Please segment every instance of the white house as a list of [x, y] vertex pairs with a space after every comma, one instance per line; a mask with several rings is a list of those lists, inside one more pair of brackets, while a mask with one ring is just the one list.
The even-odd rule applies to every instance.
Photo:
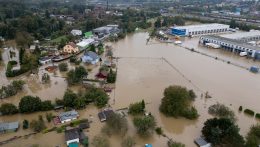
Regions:
[[61, 123], [64, 123], [69, 122], [78, 118], [79, 116], [78, 112], [74, 110], [71, 111], [63, 112], [59, 114], [59, 118]]
[[72, 29], [71, 34], [74, 36], [81, 36], [82, 35], [82, 31], [80, 30], [75, 30], [77, 29], [73, 30]]
[[86, 49], [87, 47], [93, 43], [94, 43], [95, 40], [91, 38], [87, 39], [83, 39], [81, 42], [77, 43], [77, 47], [78, 46], [80, 50]]

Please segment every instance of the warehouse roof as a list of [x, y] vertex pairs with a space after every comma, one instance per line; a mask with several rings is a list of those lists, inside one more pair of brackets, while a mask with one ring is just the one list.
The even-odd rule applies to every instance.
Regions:
[[240, 41], [232, 39], [219, 36], [213, 35], [204, 35], [200, 37], [205, 38], [206, 38], [218, 41], [224, 42], [229, 44], [233, 44], [238, 46], [242, 46], [241, 47], [255, 50], [260, 51], [260, 48], [256, 46], [253, 46], [247, 43], [244, 43]]
[[180, 29], [193, 29], [208, 28], [223, 27], [229, 27], [229, 25], [214, 23], [210, 24], [200, 24], [194, 25], [180, 26], [173, 27], [171, 28]]
[[240, 39], [238, 40], [250, 37], [259, 36], [260, 36], [260, 31], [258, 30], [252, 30], [248, 32], [240, 32], [229, 34], [227, 34], [219, 35], [226, 38], [235, 39]]

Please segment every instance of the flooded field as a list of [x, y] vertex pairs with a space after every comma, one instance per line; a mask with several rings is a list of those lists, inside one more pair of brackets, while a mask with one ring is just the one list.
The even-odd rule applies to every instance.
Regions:
[[[111, 95], [110, 104], [115, 109], [123, 108], [129, 106], [129, 104], [143, 99], [148, 103], [146, 109], [154, 115], [158, 126], [162, 127], [166, 135], [177, 141], [184, 143], [189, 147], [195, 147], [193, 140], [201, 135], [201, 130], [204, 121], [211, 117], [207, 112], [209, 106], [218, 102], [223, 103], [233, 109], [238, 119], [237, 123], [241, 129], [241, 133], [245, 135], [252, 124], [257, 123], [255, 119], [238, 112], [238, 108], [241, 104], [244, 108], [252, 109], [256, 112], [260, 112], [259, 102], [260, 94], [260, 74], [253, 74], [246, 70], [228, 64], [187, 50], [181, 47], [170, 44], [165, 44], [155, 41], [145, 44], [149, 33], [137, 33], [128, 36], [124, 39], [115, 43], [107, 43], [113, 46], [114, 50], [114, 56], [120, 57], [117, 62], [118, 72], [115, 91]], [[199, 119], [192, 121], [181, 118], [178, 119], [166, 117], [159, 112], [159, 107], [164, 89], [170, 85], [180, 85], [194, 90], [198, 96], [194, 103], [200, 115]], [[18, 104], [20, 98], [25, 95], [36, 95], [45, 100], [54, 100], [63, 96], [64, 92], [68, 86], [64, 78], [64, 73], [57, 72], [51, 75], [51, 83], [47, 85], [41, 84], [39, 77], [45, 72], [42, 66], [37, 76], [25, 75], [19, 77], [27, 82], [25, 89], [17, 95], [0, 101], [0, 103], [7, 102]], [[60, 145], [58, 146], [65, 146], [65, 142], [64, 133], [59, 134], [54, 132], [46, 134], [38, 134], [25, 139], [19, 139], [5, 146], [18, 147], [16, 146], [27, 147], [36, 144], [44, 147]], [[259, 62], [255, 62], [221, 50], [208, 49], [198, 45], [198, 38], [184, 39], [183, 46], [192, 47], [204, 52], [247, 66], [255, 65], [259, 65]], [[80, 118], [87, 118], [92, 121], [91, 127], [86, 133], [91, 140], [96, 134], [99, 134], [101, 129], [104, 124], [100, 123], [97, 116], [99, 110], [95, 107], [91, 105], [84, 110], [79, 110]], [[166, 147], [167, 139], [159, 136], [155, 134], [148, 138], [141, 138], [136, 135], [135, 129], [132, 123], [132, 118], [128, 116], [129, 128], [128, 135], [132, 136], [136, 139], [137, 147], [142, 147], [146, 143], [150, 143], [155, 146]], [[8, 116], [0, 116], [0, 121], [18, 121], [37, 119], [39, 115], [45, 115], [46, 112], [38, 112], [38, 113]], [[21, 127], [17, 133], [1, 134], [0, 141], [15, 136], [26, 134], [30, 132], [29, 130], [24, 131]], [[120, 147], [122, 138], [118, 136], [113, 136], [109, 138], [112, 147]], [[0, 82], [6, 85], [11, 79], [5, 79], [4, 66], [0, 70], [1, 77]], [[207, 90], [212, 97], [209, 99], [201, 98], [200, 95], [206, 92]], [[90, 76], [93, 76], [97, 69], [96, 67], [90, 72]], [[76, 91], [81, 87], [69, 87]], [[47, 126], [52, 127], [52, 122]]]

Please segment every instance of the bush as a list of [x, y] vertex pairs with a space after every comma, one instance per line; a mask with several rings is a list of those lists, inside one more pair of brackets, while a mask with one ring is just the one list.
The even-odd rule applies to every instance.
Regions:
[[28, 120], [24, 120], [23, 123], [23, 129], [28, 129], [29, 127], [29, 121]]
[[41, 111], [44, 111], [53, 110], [54, 106], [52, 104], [50, 100], [46, 100], [46, 101], [41, 102]]
[[24, 86], [25, 82], [21, 80], [16, 80], [12, 81], [12, 83], [6, 86], [2, 86], [2, 88], [0, 90], [0, 98], [5, 98], [16, 95], [17, 93], [23, 89], [23, 84]]
[[1, 111], [2, 115], [10, 115], [18, 113], [18, 110], [16, 106], [10, 103], [3, 103], [0, 108], [0, 113]]
[[233, 121], [235, 121], [236, 120], [234, 112], [228, 107], [222, 104], [216, 103], [218, 104], [215, 104], [209, 107], [208, 112], [210, 114], [216, 117], [223, 118], [228, 118], [232, 120]]
[[244, 146], [249, 147], [257, 147], [260, 143], [260, 126], [258, 123], [257, 125], [253, 125], [250, 129], [250, 130], [247, 135], [246, 138], [246, 145]]
[[135, 127], [136, 127], [137, 131], [138, 134], [142, 136], [148, 136], [152, 134], [156, 125], [156, 124], [155, 120], [153, 116], [145, 116], [143, 117], [138, 117], [134, 118], [133, 122]]
[[68, 69], [68, 64], [66, 63], [60, 63], [58, 66], [60, 71], [63, 72], [67, 71]]
[[110, 145], [109, 141], [106, 137], [102, 136], [96, 136], [93, 138], [92, 145], [95, 147], [109, 147]]
[[31, 128], [36, 132], [40, 132], [46, 128], [44, 121], [43, 122], [42, 118], [39, 117], [39, 120], [32, 120], [32, 122], [30, 124]]
[[67, 81], [69, 85], [72, 85], [77, 84], [81, 82], [83, 77], [86, 76], [88, 75], [86, 74], [88, 74], [86, 70], [83, 66], [78, 66], [80, 67], [76, 67], [75, 70], [70, 70], [67, 74]]
[[135, 142], [133, 138], [129, 136], [127, 137], [122, 141], [121, 146], [122, 147], [134, 147], [135, 146]]
[[239, 110], [240, 112], [244, 109], [243, 108], [242, 106], [239, 106]]
[[145, 107], [145, 104], [143, 99], [141, 102], [137, 102], [133, 104], [130, 104], [129, 109], [129, 114], [136, 115], [136, 114], [140, 114], [144, 113], [145, 109], [144, 111]]
[[255, 117], [259, 119], [260, 119], [260, 113], [256, 113], [256, 116]]
[[174, 142], [176, 141], [169, 140], [167, 143], [168, 147], [185, 147], [185, 145], [179, 142]]
[[13, 61], [9, 61], [10, 64], [13, 65], [17, 65], [18, 64], [17, 61], [11, 60]]
[[251, 116], [254, 116], [255, 112], [249, 109], [245, 109], [244, 112], [245, 113]]
[[155, 130], [155, 131], [158, 135], [162, 135], [163, 133], [163, 131], [161, 127], [157, 127]]
[[51, 113], [46, 113], [45, 115], [48, 122], [52, 122], [51, 121], [53, 117], [53, 114]]
[[110, 83], [115, 83], [116, 81], [116, 76], [118, 74], [111, 69], [110, 70], [110, 71], [108, 75], [107, 76], [107, 82]]
[[104, 91], [104, 90], [97, 88], [92, 87], [92, 88], [87, 89], [84, 95], [84, 98], [87, 103], [94, 102], [96, 106], [100, 108], [105, 106], [108, 102], [109, 98], [107, 94]]

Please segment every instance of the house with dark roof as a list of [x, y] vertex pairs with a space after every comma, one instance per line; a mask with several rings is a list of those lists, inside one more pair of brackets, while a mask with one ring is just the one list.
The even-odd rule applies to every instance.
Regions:
[[98, 63], [100, 58], [99, 57], [95, 52], [89, 51], [87, 52], [86, 52], [82, 58], [81, 58], [84, 63], [89, 63], [94, 65], [94, 64]]
[[211, 147], [211, 143], [209, 143], [205, 140], [202, 138], [198, 138], [194, 140], [195, 144], [199, 147]]
[[7, 123], [3, 122], [1, 123], [0, 124], [0, 133], [13, 132], [17, 131], [19, 127], [19, 122], [11, 122]]
[[102, 122], [106, 121], [109, 117], [110, 116], [115, 113], [114, 112], [114, 111], [110, 109], [106, 109], [98, 113], [98, 116], [101, 122]]
[[58, 117], [59, 117], [61, 123], [63, 123], [71, 121], [77, 119], [79, 116], [78, 112], [74, 110], [70, 111], [60, 113]]
[[80, 136], [78, 128], [73, 128], [75, 129], [65, 130], [65, 140], [68, 147], [70, 144], [77, 143], [78, 145], [80, 138]]
[[74, 129], [65, 130], [65, 139], [67, 146], [72, 147], [78, 147], [79, 142], [80, 143], [83, 143], [84, 139], [85, 139], [89, 138], [84, 134], [84, 132], [79, 129], [81, 128], [72, 128]]

